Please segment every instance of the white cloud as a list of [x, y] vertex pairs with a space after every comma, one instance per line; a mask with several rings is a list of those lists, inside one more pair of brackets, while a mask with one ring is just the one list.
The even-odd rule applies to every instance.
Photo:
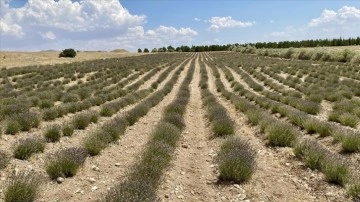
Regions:
[[146, 16], [132, 14], [125, 8], [121, 4], [119, 0], [84, 0], [80, 1], [68, 0], [29, 0], [22, 8], [9, 8], [9, 0], [0, 0], [0, 25], [1, 49], [14, 50], [30, 50], [53, 49], [61, 49], [71, 47], [82, 50], [90, 49], [93, 50], [109, 50], [117, 48], [128, 48], [131, 50], [135, 50], [139, 47], [149, 46], [158, 47], [168, 44], [190, 43], [198, 33], [190, 28], [177, 28], [170, 26], [160, 26], [154, 29], [144, 30], [143, 26], [146, 22]]
[[325, 9], [321, 15], [320, 17], [311, 20], [308, 24], [309, 27], [330, 26], [334, 27], [339, 25], [344, 26], [359, 26], [360, 24], [360, 10], [354, 7], [346, 6], [341, 7], [337, 12], [333, 10], [329, 10]]
[[271, 24], [275, 23], [275, 21], [273, 20], [269, 20], [270, 25]]
[[49, 31], [48, 32], [42, 33], [40, 33], [43, 38], [52, 40], [56, 39], [56, 36], [53, 32]]
[[200, 20], [201, 22], [201, 19], [196, 17], [192, 20], [199, 22]]
[[337, 11], [325, 9], [318, 18], [311, 19], [307, 24], [302, 27], [296, 28], [291, 26], [287, 27], [280, 31], [272, 32], [263, 36], [266, 38], [271, 38], [277, 40], [300, 40], [309, 39], [328, 38], [349, 37], [357, 37], [357, 34], [360, 33], [360, 10], [355, 7], [344, 6], [337, 10]]
[[230, 16], [226, 16], [228, 17], [212, 17], [209, 21], [211, 24], [208, 30], [215, 32], [218, 32], [220, 29], [225, 28], [241, 28], [253, 26], [256, 23], [254, 22], [246, 22], [238, 21], [234, 19]]
[[10, 23], [9, 24], [4, 21], [0, 20], [0, 36], [3, 35], [8, 36], [12, 36], [21, 37], [25, 34], [24, 33], [21, 26], [15, 23], [14, 24]]
[[[190, 28], [177, 28], [169, 26], [160, 25], [158, 28], [145, 31], [141, 28], [129, 28], [129, 32], [125, 36], [117, 37], [115, 41], [120, 41], [124, 43], [125, 46], [131, 49], [135, 49], [138, 47], [158, 47], [162, 46], [169, 45], [177, 46], [190, 43], [198, 34], [196, 31]], [[136, 40], [136, 44], [130, 43]]]

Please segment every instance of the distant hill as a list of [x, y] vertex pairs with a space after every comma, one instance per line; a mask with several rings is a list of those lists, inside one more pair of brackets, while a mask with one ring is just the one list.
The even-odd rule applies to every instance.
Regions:
[[42, 51], [38, 51], [41, 52], [61, 52], [57, 50], [40, 50]]
[[115, 49], [110, 52], [123, 53], [128, 53], [128, 51], [124, 49]]

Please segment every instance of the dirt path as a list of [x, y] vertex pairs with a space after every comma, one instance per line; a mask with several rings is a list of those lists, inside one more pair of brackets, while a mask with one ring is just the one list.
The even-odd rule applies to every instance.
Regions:
[[163, 182], [160, 186], [158, 193], [159, 198], [163, 201], [211, 201], [216, 198], [216, 191], [213, 184], [216, 180], [216, 176], [213, 171], [211, 155], [214, 153], [212, 146], [209, 142], [209, 130], [206, 126], [205, 115], [202, 106], [199, 84], [200, 76], [199, 58], [197, 58], [195, 65], [195, 70], [194, 77], [190, 85], [191, 92], [190, 95], [190, 100], [184, 117], [186, 125], [180, 144], [175, 153], [173, 164], [168, 170], [165, 175]]
[[320, 112], [314, 117], [317, 117], [319, 120], [326, 121], [328, 120], [328, 115], [331, 113], [332, 109], [332, 103], [328, 101], [324, 100], [321, 103], [321, 108]]
[[[314, 173], [303, 170], [301, 162], [295, 161], [291, 148], [271, 148], [265, 146], [265, 142], [261, 137], [258, 128], [254, 127], [250, 127], [247, 123], [247, 118], [243, 114], [238, 112], [233, 105], [221, 97], [219, 100], [222, 105], [225, 106], [228, 111], [230, 116], [235, 122], [237, 134], [242, 138], [250, 143], [257, 152], [257, 169], [249, 182], [248, 182], [240, 186], [245, 190], [246, 197], [252, 201], [337, 201], [346, 201], [341, 192], [338, 188], [332, 189], [331, 185], [326, 187], [326, 182], [322, 181], [318, 183], [318, 173]], [[316, 189], [325, 189], [330, 192], [328, 196], [323, 193], [319, 194]], [[213, 84], [208, 86], [213, 93], [217, 93]], [[215, 79], [213, 75], [209, 73], [210, 82], [214, 83]], [[225, 83], [225, 77], [221, 76], [222, 81]], [[307, 176], [308, 180], [303, 178]], [[225, 86], [230, 87], [227, 83]], [[313, 185], [309, 183], [313, 181]], [[207, 68], [209, 72], [210, 68]], [[217, 94], [219, 98], [221, 96]], [[322, 186], [320, 188], [316, 186]]]
[[[113, 144], [102, 151], [100, 155], [93, 157], [87, 158], [84, 165], [75, 177], [66, 179], [64, 183], [61, 184], [49, 183], [43, 188], [44, 191], [40, 200], [45, 201], [87, 201], [95, 201], [101, 197], [106, 191], [122, 178], [125, 176], [129, 168], [137, 161], [141, 154], [142, 150], [149, 139], [151, 133], [155, 128], [157, 122], [161, 120], [163, 110], [175, 97], [182, 81], [186, 77], [186, 70], [181, 73], [181, 74], [172, 91], [156, 106], [151, 109], [146, 116], [139, 119], [139, 121], [132, 126], [127, 128], [124, 136], [122, 136], [117, 144]], [[186, 64], [189, 66], [190, 62]]]

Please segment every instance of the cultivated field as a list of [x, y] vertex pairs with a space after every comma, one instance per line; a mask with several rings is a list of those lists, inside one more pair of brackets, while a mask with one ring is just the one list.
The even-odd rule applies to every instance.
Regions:
[[360, 199], [360, 123], [360, 67], [347, 63], [288, 60], [229, 52], [146, 54], [139, 56], [85, 61], [63, 64], [9, 68], [1, 68], [0, 73], [0, 122], [2, 130], [0, 141], [0, 201], [158, 201], [355, 201]]

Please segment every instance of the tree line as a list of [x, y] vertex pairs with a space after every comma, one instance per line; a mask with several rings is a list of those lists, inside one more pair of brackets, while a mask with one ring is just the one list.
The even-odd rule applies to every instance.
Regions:
[[[263, 48], [289, 48], [291, 47], [296, 48], [307, 47], [330, 46], [345, 46], [360, 45], [360, 37], [352, 38], [343, 38], [339, 38], [329, 39], [323, 39], [292, 41], [270, 42], [259, 42], [255, 43], [237, 44], [239, 43], [234, 44], [220, 45], [190, 46], [184, 45], [177, 47], [170, 46], [166, 47], [154, 48], [151, 52], [198, 52], [217, 51], [227, 51], [233, 46], [241, 46], [246, 47], [250, 46], [254, 47], [258, 49]], [[145, 48], [143, 52], [140, 48], [138, 50], [139, 53], [144, 52], [145, 53], [150, 52], [147, 48]]]

